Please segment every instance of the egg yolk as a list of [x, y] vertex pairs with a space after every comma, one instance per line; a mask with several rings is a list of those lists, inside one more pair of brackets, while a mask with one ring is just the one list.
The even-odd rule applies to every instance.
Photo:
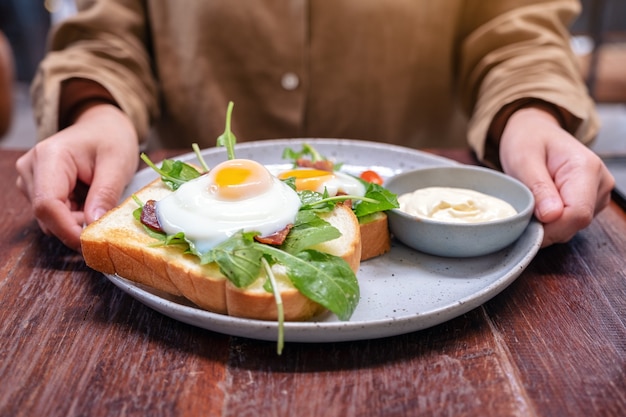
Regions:
[[324, 184], [335, 177], [331, 172], [314, 169], [296, 169], [294, 170], [284, 171], [278, 175], [278, 178], [285, 179], [295, 177], [296, 190], [300, 191], [304, 190], [317, 191], [323, 190]]
[[253, 197], [267, 192], [271, 187], [273, 183], [271, 174], [264, 166], [252, 160], [240, 159], [233, 159], [221, 163], [212, 169], [209, 173], [210, 184], [209, 191], [217, 198], [224, 200], [241, 200]]

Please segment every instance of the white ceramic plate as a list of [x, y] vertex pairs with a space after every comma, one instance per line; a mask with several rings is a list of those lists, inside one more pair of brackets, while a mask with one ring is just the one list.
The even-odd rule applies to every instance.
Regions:
[[[362, 263], [358, 275], [361, 292], [360, 302], [350, 321], [341, 322], [333, 314], [326, 314], [307, 322], [285, 322], [285, 340], [295, 342], [334, 342], [378, 338], [408, 333], [436, 325], [461, 315], [479, 306], [500, 292], [516, 279], [536, 255], [543, 237], [543, 230], [540, 224], [533, 220], [519, 240], [502, 251], [482, 257], [463, 259], [442, 258], [417, 252], [395, 242], [388, 254]], [[323, 139], [286, 139], [244, 143], [236, 145], [236, 157], [249, 158], [269, 165], [284, 164], [289, 167], [289, 162], [281, 159], [283, 148], [288, 147], [299, 150], [303, 142], [311, 143], [322, 154], [339, 162], [344, 162], [343, 170], [357, 174], [366, 169], [373, 169], [386, 178], [403, 171], [423, 167], [456, 164], [450, 160], [403, 147], [362, 141]], [[277, 337], [277, 323], [237, 318], [208, 312], [200, 309], [183, 299], [167, 295], [116, 276], [106, 275], [116, 286], [151, 308], [179, 321], [210, 330], [236, 336], [275, 341]], [[152, 169], [145, 169], [137, 174], [127, 189], [125, 197], [157, 177]], [[211, 148], [201, 152], [210, 167], [227, 159], [224, 148]], [[191, 153], [175, 159], [194, 161], [196, 157]]]

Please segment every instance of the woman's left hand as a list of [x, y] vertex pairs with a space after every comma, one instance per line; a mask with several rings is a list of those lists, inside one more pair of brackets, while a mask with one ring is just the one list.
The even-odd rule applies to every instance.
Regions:
[[551, 114], [537, 108], [528, 107], [516, 111], [508, 120], [500, 140], [500, 159], [504, 172], [518, 179], [529, 187], [535, 198], [535, 217], [544, 224], [544, 238], [542, 246], [569, 241], [578, 231], [588, 226], [596, 215], [609, 204], [614, 183], [614, 179], [602, 161], [597, 155], [562, 128]]

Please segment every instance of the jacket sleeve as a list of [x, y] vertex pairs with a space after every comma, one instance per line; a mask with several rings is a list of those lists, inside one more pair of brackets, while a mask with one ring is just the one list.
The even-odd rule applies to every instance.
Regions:
[[114, 99], [117, 105], [131, 118], [140, 139], [145, 139], [148, 134], [150, 122], [157, 114], [157, 89], [149, 52], [149, 29], [145, 17], [144, 2], [127, 0], [86, 0], [77, 2], [79, 12], [65, 21], [51, 32], [48, 53], [40, 65], [31, 86], [31, 92], [39, 140], [48, 137], [59, 130], [59, 102], [63, 83], [74, 78], [91, 80], [105, 88]]
[[464, 109], [470, 116], [468, 140], [480, 159], [497, 164], [497, 143], [500, 138], [489, 138], [488, 133], [493, 120], [503, 108], [514, 103], [522, 103], [534, 99], [554, 106], [565, 114], [563, 127], [587, 145], [596, 136], [599, 124], [593, 101], [588, 93], [571, 47], [568, 26], [580, 11], [580, 3], [576, 0], [509, 0], [496, 2], [468, 2], [464, 29], [466, 33], [460, 44], [459, 59], [459, 89]]

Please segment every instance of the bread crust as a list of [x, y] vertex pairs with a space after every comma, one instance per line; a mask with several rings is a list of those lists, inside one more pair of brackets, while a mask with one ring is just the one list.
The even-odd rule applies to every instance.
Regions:
[[[265, 320], [276, 320], [278, 315], [276, 302], [273, 293], [269, 293], [264, 290], [254, 291], [238, 288], [228, 281], [226, 284], [226, 296], [229, 315], [246, 318]], [[297, 289], [293, 288], [282, 288], [280, 294], [283, 305], [283, 312], [285, 321], [302, 321], [310, 318], [324, 311], [324, 307], [317, 303], [312, 301], [303, 295]]]
[[391, 239], [388, 224], [388, 217], [386, 213], [382, 212], [378, 212], [363, 223], [360, 223], [361, 241], [362, 250], [360, 260], [365, 261], [387, 253], [391, 247]]
[[[176, 296], [183, 296], [201, 308], [216, 313], [261, 320], [277, 320], [275, 296], [261, 288], [262, 277], [250, 288], [238, 288], [227, 280], [216, 264], [200, 265], [198, 258], [172, 246], [154, 246], [158, 241], [149, 235], [131, 213], [139, 206], [131, 197], [84, 229], [81, 238], [82, 253], [87, 265], [93, 269], [108, 274], [116, 274], [127, 279]], [[339, 204], [334, 211], [323, 216], [343, 233], [340, 238], [317, 245], [315, 249], [342, 257], [356, 274], [360, 265], [361, 249], [361, 239], [359, 223], [351, 209]], [[308, 319], [324, 311], [324, 307], [306, 298], [285, 279], [279, 287], [284, 308], [285, 320], [291, 321]], [[134, 194], [140, 201], [159, 200], [171, 192], [158, 178]]]

